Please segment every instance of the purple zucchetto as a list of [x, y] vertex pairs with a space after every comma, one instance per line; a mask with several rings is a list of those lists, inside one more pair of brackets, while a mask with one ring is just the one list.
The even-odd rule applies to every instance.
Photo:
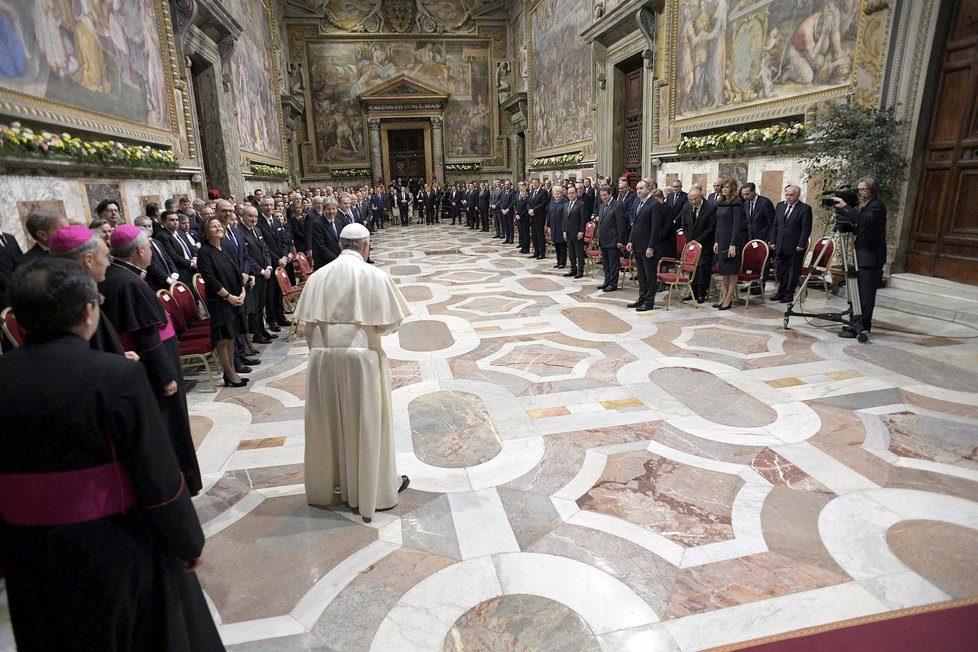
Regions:
[[87, 243], [95, 234], [92, 230], [80, 225], [71, 225], [62, 228], [52, 234], [49, 241], [49, 249], [51, 253], [60, 253], [69, 251]]
[[130, 243], [145, 232], [141, 228], [130, 224], [123, 224], [116, 227], [112, 232], [110, 238], [110, 245], [112, 249], [117, 249]]

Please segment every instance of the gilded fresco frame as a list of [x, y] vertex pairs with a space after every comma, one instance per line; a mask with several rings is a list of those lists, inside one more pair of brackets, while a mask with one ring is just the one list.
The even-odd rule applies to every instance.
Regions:
[[[864, 41], [869, 14], [866, 6], [872, 0], [861, 0], [856, 17], [856, 33], [852, 48], [851, 69], [846, 82], [832, 86], [727, 108], [716, 108], [698, 115], [677, 117], [677, 76], [680, 40], [680, 6], [678, 2], [671, 6], [668, 21], [669, 44], [667, 52], [669, 71], [665, 78], [668, 88], [668, 116], [672, 137], [678, 139], [680, 134], [776, 119], [802, 114], [809, 114], [812, 107], [822, 102], [852, 95], [866, 94], [866, 89], [861, 89], [856, 83], [859, 75], [867, 68], [874, 71], [872, 93], [877, 96], [885, 47], [873, 61], [867, 62], [867, 45]], [[729, 36], [744, 22], [749, 20], [752, 16], [743, 16], [730, 31]]]
[[[284, 71], [278, 71], [278, 57], [274, 54], [280, 46], [278, 42], [278, 28], [273, 9], [270, 5], [270, 0], [258, 0], [262, 4], [268, 18], [269, 40], [269, 60], [271, 68], [269, 82], [271, 86], [274, 108], [279, 128], [279, 135], [281, 156], [277, 158], [243, 148], [239, 149], [243, 171], [247, 177], [250, 163], [266, 164], [287, 167], [287, 143], [284, 118], [280, 99], [279, 74], [284, 74]], [[243, 45], [240, 41], [235, 47], [240, 47]]]
[[[527, 116], [535, 116], [535, 101], [533, 89], [535, 76], [533, 59], [534, 45], [533, 15], [545, 0], [534, 0], [524, 8], [525, 21], [524, 26], [525, 37], [527, 42], [527, 59], [526, 63], [528, 75], [527, 82]], [[592, 125], [592, 138], [577, 141], [543, 149], [536, 149], [536, 135], [532, 134], [531, 142], [532, 148], [528, 147], [528, 158], [532, 159], [541, 157], [572, 153], [579, 151], [587, 153], [595, 151], [596, 135], [596, 125]], [[596, 100], [594, 79], [595, 71], [594, 51], [581, 39], [580, 43], [581, 47], [587, 47], [590, 60], [590, 68], [591, 78], [590, 83], [592, 96], [589, 108], [593, 121], [594, 117], [593, 108]], [[528, 120], [528, 128], [532, 130], [532, 120]]]
[[[42, 98], [6, 88], [0, 87], [0, 113], [7, 117], [43, 123], [54, 130], [75, 129], [96, 134], [169, 147], [178, 152], [180, 136], [176, 95], [178, 74], [173, 30], [168, 0], [154, 0], [162, 54], [164, 58], [165, 89], [170, 110], [169, 129], [162, 129], [113, 117], [84, 108]], [[182, 115], [184, 107], [181, 102], [180, 111]]]
[[[307, 107], [313, 107], [311, 94], [309, 46], [323, 43], [352, 42], [415, 42], [419, 40], [438, 42], [472, 42], [487, 46], [490, 57], [488, 75], [491, 150], [489, 155], [450, 156], [446, 150], [445, 163], [479, 163], [486, 167], [486, 163], [498, 160], [505, 154], [500, 152], [498, 91], [494, 82], [494, 62], [505, 58], [507, 52], [506, 27], [501, 28], [502, 37], [491, 28], [481, 28], [474, 33], [452, 35], [434, 34], [396, 34], [390, 33], [356, 34], [316, 31], [308, 26], [296, 26], [289, 29], [290, 57], [292, 61], [301, 60], [303, 69], [304, 97]], [[370, 165], [369, 143], [364, 150], [364, 159], [333, 164], [320, 160], [314, 141], [316, 134], [313, 111], [308, 109], [305, 113], [306, 136], [301, 155], [306, 176], [321, 176], [348, 169], [358, 169]], [[409, 112], [402, 114], [384, 114], [383, 119], [398, 118], [408, 119], [418, 117]], [[367, 124], [368, 116], [364, 111], [362, 126], [365, 142], [370, 143]], [[438, 115], [444, 118], [447, 108]], [[430, 139], [430, 135], [426, 140], [426, 148]]]

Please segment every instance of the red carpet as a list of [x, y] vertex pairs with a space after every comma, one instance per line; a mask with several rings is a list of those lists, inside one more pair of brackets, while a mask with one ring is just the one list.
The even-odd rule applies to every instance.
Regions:
[[860, 618], [787, 633], [714, 649], [714, 652], [737, 650], [749, 650], [753, 652], [931, 652], [973, 652], [978, 650], [978, 597]]

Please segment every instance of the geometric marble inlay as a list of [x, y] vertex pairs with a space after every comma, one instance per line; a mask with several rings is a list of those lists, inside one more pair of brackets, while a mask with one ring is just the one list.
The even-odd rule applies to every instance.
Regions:
[[453, 345], [455, 340], [447, 325], [443, 321], [423, 319], [402, 324], [398, 332], [400, 346], [407, 351], [418, 352], [427, 352], [445, 349]]
[[469, 312], [482, 316], [490, 316], [506, 314], [514, 314], [526, 307], [533, 305], [534, 301], [528, 299], [495, 295], [483, 295], [475, 297], [469, 297], [458, 303], [447, 306], [448, 310], [462, 311]]
[[908, 520], [896, 523], [886, 532], [886, 543], [898, 558], [917, 572], [954, 598], [978, 596], [978, 531], [955, 524], [928, 520]]
[[568, 319], [583, 330], [595, 333], [606, 334], [622, 334], [631, 330], [631, 326], [604, 309], [589, 307], [576, 307], [565, 309], [561, 311]]
[[738, 492], [745, 483], [739, 476], [689, 466], [643, 450], [609, 455], [605, 468], [598, 482], [576, 501], [581, 509], [616, 517], [653, 531], [680, 544], [690, 547], [732, 539], [731, 507]]
[[704, 414], [711, 422], [734, 427], [761, 427], [776, 421], [777, 413], [770, 407], [711, 372], [693, 368], [673, 367], [661, 367], [650, 373], [650, 379], [687, 407], [695, 411], [701, 411], [708, 407]]
[[585, 377], [589, 367], [604, 356], [600, 351], [567, 345], [546, 340], [523, 342], [507, 342], [496, 353], [477, 361], [478, 368], [511, 374], [535, 382], [546, 380], [567, 380]]
[[492, 459], [502, 450], [502, 443], [481, 398], [473, 394], [462, 392], [440, 391], [423, 395], [412, 400], [408, 405], [414, 453], [421, 461], [434, 466], [445, 468], [457, 468], [477, 465]]
[[890, 451], [898, 456], [922, 459], [978, 470], [978, 440], [975, 423], [963, 423], [937, 417], [909, 412], [900, 412], [881, 416], [890, 433]]
[[784, 355], [782, 346], [787, 337], [779, 333], [756, 331], [719, 324], [682, 327], [682, 334], [671, 342], [680, 348], [691, 350], [718, 353], [745, 360]]
[[518, 594], [500, 596], [483, 602], [470, 609], [459, 617], [446, 635], [442, 648], [442, 652], [458, 652], [473, 650], [488, 650], [523, 651], [544, 650], [558, 652], [596, 652], [601, 649], [589, 627], [579, 615], [563, 604], [540, 596]]

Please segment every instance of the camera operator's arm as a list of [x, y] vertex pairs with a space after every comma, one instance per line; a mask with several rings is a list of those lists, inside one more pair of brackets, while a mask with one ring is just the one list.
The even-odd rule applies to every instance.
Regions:
[[840, 215], [844, 216], [845, 220], [855, 225], [858, 218], [858, 214], [854, 207], [850, 206], [840, 197], [833, 197], [832, 200], [835, 206], [835, 212]]

